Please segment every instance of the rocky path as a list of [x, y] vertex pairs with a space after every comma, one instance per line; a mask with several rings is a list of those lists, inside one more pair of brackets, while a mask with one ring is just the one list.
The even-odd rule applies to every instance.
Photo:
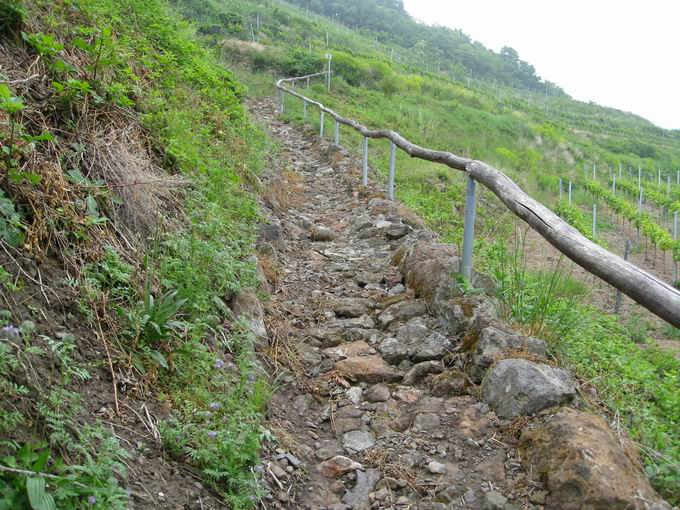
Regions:
[[[252, 113], [282, 145], [272, 162], [274, 170], [264, 178], [267, 224], [262, 226], [258, 248], [261, 267], [272, 291], [264, 310], [269, 342], [263, 349], [263, 359], [277, 385], [266, 426], [278, 440], [261, 467], [272, 493], [262, 503], [264, 508], [344, 509], [353, 508], [483, 509], [562, 508], [553, 504], [568, 493], [556, 476], [545, 484], [531, 472], [547, 462], [539, 452], [569, 448], [549, 433], [557, 412], [529, 418], [547, 408], [572, 402], [577, 390], [567, 373], [550, 365], [544, 357], [545, 345], [541, 340], [521, 337], [494, 318], [493, 307], [487, 298], [463, 295], [449, 276], [458, 260], [450, 247], [440, 244], [411, 211], [385, 199], [380, 189], [360, 186], [360, 161], [308, 132], [279, 121], [271, 99], [251, 104]], [[656, 497], [632, 466], [624, 483], [643, 488], [644, 499], [651, 501]], [[563, 408], [560, 427], [583, 413]], [[584, 495], [589, 490], [568, 479]], [[567, 479], [571, 460], [560, 476]], [[610, 433], [600, 418], [597, 426]]]

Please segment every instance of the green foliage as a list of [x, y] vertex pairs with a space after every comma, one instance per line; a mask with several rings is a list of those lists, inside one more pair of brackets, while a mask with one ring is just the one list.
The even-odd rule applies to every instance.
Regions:
[[5, 0], [0, 5], [0, 35], [10, 34], [19, 32], [23, 26], [27, 15], [25, 8], [22, 5], [21, 0]]
[[241, 331], [226, 347], [233, 352], [237, 352], [236, 363], [216, 363], [214, 355], [198, 342], [193, 343], [178, 355], [176, 361], [179, 365], [192, 368], [181, 373], [173, 381], [177, 400], [173, 416], [161, 425], [161, 431], [166, 447], [175, 455], [201, 467], [203, 473], [212, 484], [226, 490], [228, 502], [233, 509], [251, 509], [264, 490], [249, 471], [249, 467], [257, 462], [260, 443], [260, 421], [270, 391], [263, 377], [254, 373], [250, 361], [249, 339]]
[[595, 237], [593, 237], [592, 221], [588, 219], [584, 212], [579, 207], [565, 199], [564, 199], [558, 203], [555, 212], [585, 237], [596, 243], [602, 243]]
[[17, 247], [23, 243], [24, 235], [24, 226], [21, 221], [21, 215], [16, 211], [13, 203], [10, 199], [6, 197], [2, 189], [0, 189], [0, 239], [12, 246]]

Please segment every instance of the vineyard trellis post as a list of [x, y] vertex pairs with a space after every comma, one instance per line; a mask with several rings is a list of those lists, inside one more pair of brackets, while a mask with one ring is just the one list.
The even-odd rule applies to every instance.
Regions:
[[593, 204], [592, 224], [592, 235], [594, 239], [596, 235], [596, 231], [597, 211], [597, 205]]
[[572, 183], [573, 182], [569, 181], [568, 186], [568, 200], [569, 204], [572, 204]]
[[336, 119], [335, 123], [335, 127], [334, 144], [337, 148], [339, 146], [340, 132], [340, 125], [338, 121]]
[[325, 113], [326, 112], [322, 111], [320, 113], [320, 138], [323, 138], [324, 132], [324, 117]]
[[303, 122], [306, 126], [308, 119], [308, 109], [307, 100], [304, 100], [303, 103]]
[[470, 282], [472, 275], [472, 266], [474, 234], [474, 228], [476, 212], [476, 182], [472, 176], [468, 175], [467, 180], [464, 225], [463, 248], [463, 252], [459, 271], [461, 275], [466, 281]]
[[[616, 296], [615, 309], [615, 314], [619, 314], [621, 308], [622, 300], [622, 294], [620, 290], [617, 290]], [[626, 238], [624, 249], [624, 260], [628, 261], [630, 255], [631, 241]]]
[[559, 200], [561, 203], [563, 196], [563, 181], [561, 177], [559, 180]]

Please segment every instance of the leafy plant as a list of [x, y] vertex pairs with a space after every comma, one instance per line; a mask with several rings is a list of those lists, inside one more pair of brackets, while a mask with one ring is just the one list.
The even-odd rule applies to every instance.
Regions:
[[6, 242], [12, 246], [18, 247], [23, 243], [24, 235], [24, 226], [21, 221], [21, 215], [15, 209], [13, 202], [5, 196], [4, 192], [0, 188], [0, 239]]
[[0, 5], [0, 34], [16, 33], [21, 29], [25, 21], [27, 14], [25, 9], [18, 0], [4, 0]]
[[2, 145], [2, 150], [5, 161], [5, 168], [8, 175], [12, 169], [16, 167], [18, 162], [15, 158], [16, 149], [15, 144], [15, 139], [17, 130], [16, 115], [26, 107], [20, 98], [13, 96], [10, 89], [5, 84], [0, 84], [0, 110], [9, 116], [10, 130], [8, 141]]

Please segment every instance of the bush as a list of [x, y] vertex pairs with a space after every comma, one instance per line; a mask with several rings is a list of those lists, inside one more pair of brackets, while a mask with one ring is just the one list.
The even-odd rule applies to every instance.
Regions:
[[0, 34], [17, 34], [23, 26], [26, 15], [25, 11], [18, 1], [14, 0], [3, 0], [0, 4]]

